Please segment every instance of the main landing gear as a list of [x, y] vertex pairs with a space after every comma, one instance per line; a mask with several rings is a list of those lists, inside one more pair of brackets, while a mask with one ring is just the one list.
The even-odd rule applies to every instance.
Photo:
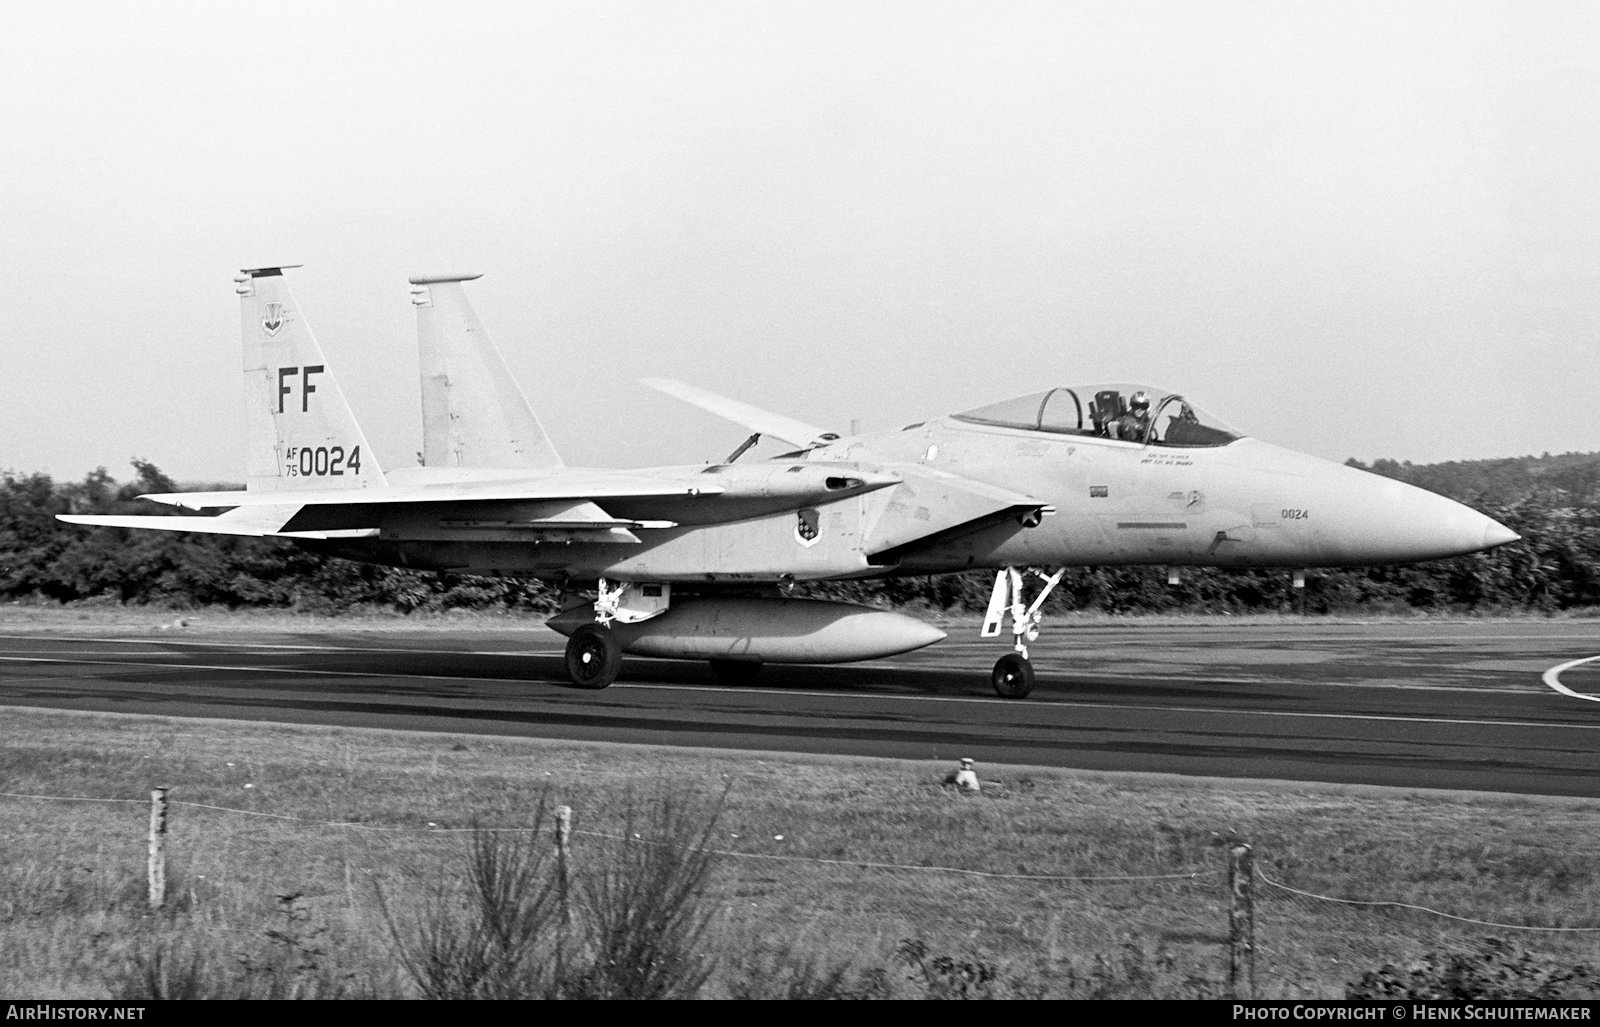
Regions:
[[596, 597], [593, 603], [595, 622], [581, 625], [570, 636], [565, 652], [566, 669], [573, 683], [582, 688], [599, 690], [610, 686], [620, 672], [622, 644], [612, 629], [613, 623], [632, 624], [665, 613], [670, 602], [671, 585], [612, 581], [602, 578], [596, 582]]
[[[1014, 651], [1001, 657], [992, 669], [991, 682], [996, 692], [1001, 698], [1022, 699], [1030, 693], [1034, 684], [1034, 671], [1028, 656], [1027, 643], [1038, 638], [1042, 604], [1064, 574], [1064, 567], [1048, 575], [1041, 569], [1008, 567], [997, 573], [996, 581], [981, 633], [984, 638], [999, 636], [1002, 620], [1009, 614], [1014, 642]], [[1030, 605], [1026, 600], [1024, 586], [1024, 574], [1042, 579], [1043, 585]]]
[[597, 690], [605, 688], [615, 680], [621, 666], [621, 646], [608, 625], [594, 623], [581, 626], [570, 636], [565, 653], [566, 669], [571, 679], [578, 687]]

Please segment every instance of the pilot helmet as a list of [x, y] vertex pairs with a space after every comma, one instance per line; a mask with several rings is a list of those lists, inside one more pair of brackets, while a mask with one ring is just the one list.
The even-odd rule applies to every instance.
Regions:
[[1134, 393], [1130, 398], [1130, 408], [1135, 411], [1143, 411], [1148, 410], [1150, 403], [1149, 394], [1142, 390]]

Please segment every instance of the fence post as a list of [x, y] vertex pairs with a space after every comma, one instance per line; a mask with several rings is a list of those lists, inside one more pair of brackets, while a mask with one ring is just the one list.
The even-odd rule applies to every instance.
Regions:
[[151, 910], [161, 910], [165, 904], [166, 884], [165, 851], [167, 827], [167, 787], [158, 787], [151, 791], [151, 802], [149, 824], [147, 875], [148, 881], [148, 905]]
[[1229, 847], [1229, 884], [1230, 898], [1229, 921], [1229, 988], [1232, 997], [1253, 999], [1256, 995], [1253, 911], [1253, 860], [1251, 846], [1237, 842]]
[[561, 805], [555, 810], [559, 894], [562, 912], [563, 922], [570, 924], [572, 920], [570, 893], [570, 842], [572, 811], [571, 806]]

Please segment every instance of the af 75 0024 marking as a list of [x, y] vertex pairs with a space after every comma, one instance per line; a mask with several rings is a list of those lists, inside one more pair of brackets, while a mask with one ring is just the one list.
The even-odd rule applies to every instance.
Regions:
[[285, 447], [285, 472], [287, 477], [332, 476], [343, 476], [346, 472], [359, 475], [361, 467], [360, 445], [351, 448], [347, 459], [345, 450], [343, 446], [321, 447]]

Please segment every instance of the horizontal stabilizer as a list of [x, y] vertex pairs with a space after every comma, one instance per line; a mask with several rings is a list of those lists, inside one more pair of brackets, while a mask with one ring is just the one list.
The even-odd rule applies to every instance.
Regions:
[[265, 537], [275, 535], [292, 519], [299, 507], [295, 505], [277, 505], [236, 509], [217, 516], [111, 515], [56, 515], [63, 522], [83, 525], [218, 534], [252, 537]]
[[957, 476], [924, 472], [906, 474], [904, 481], [867, 534], [866, 543], [869, 561], [876, 565], [892, 565], [905, 553], [988, 525], [1009, 517], [1037, 514], [1046, 506], [1036, 498]]
[[756, 434], [780, 440], [800, 448], [806, 447], [829, 434], [824, 429], [732, 399], [670, 379], [650, 378], [641, 380], [643, 384], [747, 428]]

